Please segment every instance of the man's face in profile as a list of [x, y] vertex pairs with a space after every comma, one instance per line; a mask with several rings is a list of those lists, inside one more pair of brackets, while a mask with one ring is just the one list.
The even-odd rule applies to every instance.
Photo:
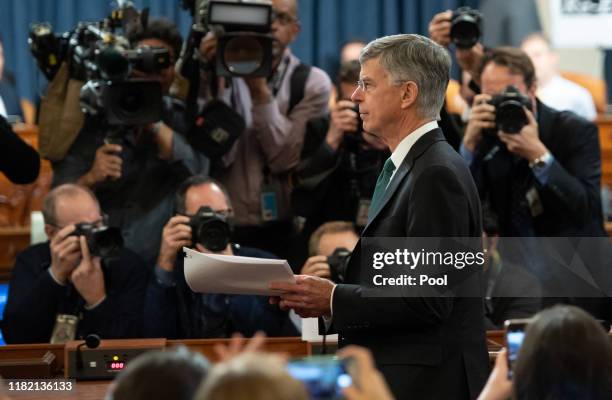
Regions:
[[[361, 65], [360, 83], [350, 99], [359, 105], [359, 112], [363, 122], [363, 129], [382, 138], [385, 138], [385, 133], [397, 123], [398, 117], [401, 113], [400, 103], [401, 99], [401, 87], [397, 86], [391, 85], [389, 77], [380, 64], [378, 59], [369, 59]], [[386, 135], [395, 134], [391, 132]]]

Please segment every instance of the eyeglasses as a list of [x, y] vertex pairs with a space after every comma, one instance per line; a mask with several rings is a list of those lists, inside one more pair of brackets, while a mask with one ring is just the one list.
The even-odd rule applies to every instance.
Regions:
[[[103, 213], [102, 212], [100, 219], [97, 220], [89, 223], [90, 222], [86, 223], [96, 227], [101, 227], [108, 226], [108, 222], [109, 218], [107, 214]], [[64, 229], [67, 225], [62, 226], [58, 225], [55, 223], [50, 222], [46, 224], [48, 225], [59, 230]]]
[[272, 17], [272, 21], [276, 21], [282, 25], [288, 25], [292, 23], [297, 22], [297, 18], [291, 15], [291, 14], [280, 12], [282, 13], [273, 12]]
[[356, 83], [357, 88], [364, 92], [368, 92], [372, 87], [372, 85], [370, 82], [359, 79]]

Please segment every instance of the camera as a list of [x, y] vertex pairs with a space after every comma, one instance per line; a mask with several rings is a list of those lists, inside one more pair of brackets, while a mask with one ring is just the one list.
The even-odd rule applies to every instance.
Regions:
[[334, 356], [314, 356], [312, 357], [290, 360], [287, 365], [287, 369], [290, 375], [304, 384], [309, 394], [310, 399], [318, 400], [327, 399], [325, 400], [344, 399], [343, 390], [353, 384], [353, 379], [351, 375], [355, 367], [354, 362], [351, 358], [345, 359], [339, 359]]
[[506, 133], [513, 134], [519, 133], [524, 126], [528, 124], [528, 118], [523, 107], [532, 110], [532, 103], [530, 98], [521, 94], [516, 87], [509, 85], [504, 92], [493, 97], [489, 103], [496, 108], [495, 114], [496, 130], [500, 130]]
[[219, 252], [224, 250], [230, 242], [231, 234], [231, 228], [225, 216], [219, 213], [214, 212], [210, 207], [204, 206], [199, 209], [194, 216], [191, 217], [189, 224], [192, 229], [192, 239], [194, 244], [199, 243], [212, 252]]
[[327, 262], [330, 268], [330, 272], [331, 280], [336, 283], [343, 283], [346, 276], [346, 271], [350, 257], [352, 253], [348, 249], [344, 248], [336, 248], [332, 254], [332, 255], [327, 257]]
[[454, 11], [451, 20], [451, 26], [450, 33], [451, 41], [459, 48], [464, 49], [468, 49], [474, 46], [480, 40], [482, 15], [479, 11], [468, 7], [461, 7]]
[[154, 73], [170, 67], [170, 56], [168, 50], [149, 47], [132, 49], [127, 38], [116, 33], [117, 29], [121, 28], [124, 34], [133, 30], [142, 29], [141, 25], [146, 23], [146, 18], [141, 18], [130, 2], [119, 2], [122, 6], [102, 21], [93, 23], [81, 22], [71, 31], [58, 35], [53, 33], [52, 26], [48, 23], [33, 24], [30, 28], [28, 43], [40, 69], [48, 79], [52, 80], [63, 62], [68, 63], [71, 79], [87, 82], [81, 87], [80, 104], [84, 113], [101, 117], [106, 124], [117, 127], [131, 127], [156, 122], [161, 119], [162, 105], [162, 90], [159, 81], [131, 78], [132, 71], [137, 70], [146, 73]]
[[513, 319], [505, 321], [505, 336], [507, 347], [508, 379], [511, 379], [513, 374], [514, 367], [518, 357], [519, 352], [525, 337], [525, 331], [531, 319]]
[[271, 34], [271, 28], [273, 12], [271, 2], [264, 2], [252, 3], [218, 0], [211, 0], [208, 7], [207, 20], [208, 27], [215, 32], [218, 42], [215, 64], [215, 68], [217, 76], [268, 77], [272, 72], [273, 38]]
[[77, 236], [85, 236], [91, 256], [105, 258], [114, 258], [118, 257], [120, 252], [123, 247], [123, 239], [119, 228], [104, 226], [97, 226], [96, 224], [86, 223], [79, 223], [71, 235]]

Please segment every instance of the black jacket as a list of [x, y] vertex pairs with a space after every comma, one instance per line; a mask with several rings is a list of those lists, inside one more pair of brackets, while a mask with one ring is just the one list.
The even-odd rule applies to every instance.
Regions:
[[18, 255], [13, 269], [9, 287], [9, 292], [2, 325], [3, 334], [7, 343], [49, 343], [57, 314], [73, 314], [81, 317], [77, 331], [77, 338], [93, 333], [97, 334], [103, 339], [132, 338], [141, 336], [143, 303], [148, 276], [147, 268], [137, 255], [125, 249], [116, 261], [105, 263], [103, 267], [107, 298], [91, 311], [84, 308], [85, 301], [72, 285], [62, 286], [56, 283], [48, 271], [51, 260], [49, 242], [29, 247]]
[[[372, 287], [366, 277], [372, 272], [372, 263], [363, 252], [361, 245], [365, 238], [396, 237], [472, 237], [479, 241], [481, 234], [481, 211], [477, 191], [468, 169], [460, 155], [447, 143], [441, 130], [437, 129], [427, 133], [415, 143], [397, 170], [384, 194], [381, 205], [365, 229], [348, 266], [345, 283], [336, 287], [333, 298], [333, 327], [340, 335], [340, 345], [355, 344], [371, 348], [377, 364], [386, 378], [396, 398], [435, 399], [459, 399], [476, 398], [488, 377], [488, 359], [485, 338], [483, 303], [480, 288], [480, 269], [457, 271], [458, 278], [466, 280], [456, 287], [456, 293], [470, 293], [472, 297], [458, 295], [446, 297], [421, 297], [417, 295], [393, 298], [383, 296], [376, 298], [363, 296], [367, 287]], [[413, 290], [405, 286], [402, 290]]]
[[[239, 332], [249, 338], [260, 329], [268, 336], [293, 336], [298, 334], [288, 317], [288, 312], [280, 310], [277, 306], [270, 305], [266, 296], [211, 294], [194, 293], [187, 285], [184, 274], [183, 258], [178, 256], [173, 273], [174, 286], [162, 283], [153, 273], [149, 283], [146, 296], [145, 315], [145, 336], [150, 337], [164, 337], [170, 339], [184, 339], [229, 337], [235, 332]], [[240, 247], [234, 254], [238, 256], [265, 258], [276, 258], [269, 253], [253, 248]]]
[[33, 148], [22, 140], [13, 130], [4, 117], [0, 116], [0, 169], [13, 183], [22, 184], [32, 183], [37, 179], [40, 168], [40, 160], [38, 152]]
[[[500, 236], [541, 236], [545, 237], [560, 236], [605, 236], [600, 193], [601, 163], [598, 131], [595, 124], [567, 111], [558, 112], [537, 101], [537, 115], [540, 139], [556, 159], [551, 168], [548, 182], [544, 185], [540, 184], [529, 167], [526, 160], [510, 154], [503, 145], [494, 138], [485, 138], [477, 149], [471, 169], [482, 200], [490, 204], [492, 210], [499, 216]], [[536, 189], [541, 201], [543, 213], [533, 218], [525, 194], [532, 188]]]

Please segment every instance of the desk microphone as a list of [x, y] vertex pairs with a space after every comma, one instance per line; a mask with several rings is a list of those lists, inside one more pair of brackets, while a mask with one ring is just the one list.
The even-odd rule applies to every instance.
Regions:
[[81, 371], [83, 368], [83, 362], [82, 353], [80, 348], [85, 345], [86, 345], [88, 349], [93, 349], [97, 348], [100, 344], [101, 338], [96, 334], [90, 334], [86, 336], [85, 341], [76, 347], [76, 367], [77, 371]]

